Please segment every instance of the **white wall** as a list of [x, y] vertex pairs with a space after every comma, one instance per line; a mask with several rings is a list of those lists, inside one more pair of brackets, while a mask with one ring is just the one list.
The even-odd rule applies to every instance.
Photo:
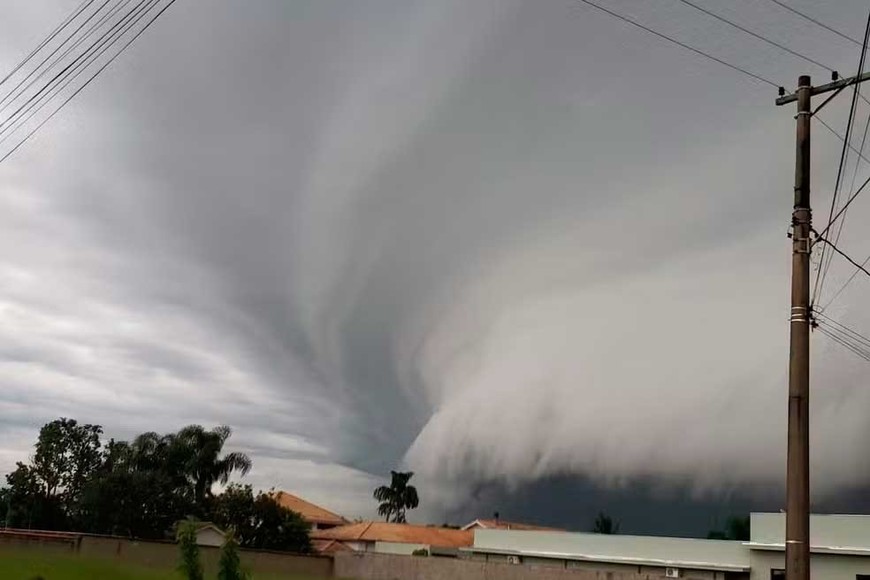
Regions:
[[[811, 578], [821, 580], [855, 580], [857, 574], [870, 574], [870, 557], [820, 554], [811, 554]], [[771, 551], [753, 550], [751, 556], [751, 580], [770, 580], [770, 569], [784, 569], [785, 564], [784, 551]]]

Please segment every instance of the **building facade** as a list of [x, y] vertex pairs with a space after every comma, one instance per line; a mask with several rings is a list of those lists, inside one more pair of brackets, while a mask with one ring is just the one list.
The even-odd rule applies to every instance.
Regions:
[[[641, 573], [653, 578], [682, 578], [688, 580], [784, 580], [784, 548], [785, 514], [752, 514], [750, 542], [580, 533], [475, 528], [473, 546], [463, 550], [466, 557], [480, 561], [621, 573]], [[811, 575], [814, 580], [870, 580], [870, 516], [852, 515], [812, 515], [811, 520]]]

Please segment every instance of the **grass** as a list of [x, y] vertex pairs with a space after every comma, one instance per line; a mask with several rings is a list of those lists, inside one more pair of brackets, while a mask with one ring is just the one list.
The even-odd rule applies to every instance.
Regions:
[[[45, 551], [36, 552], [25, 550], [0, 552], [0, 580], [32, 580], [37, 577], [46, 580], [184, 580], [180, 574], [171, 570], [160, 570], [136, 567], [109, 560], [87, 559], [68, 554], [51, 554]], [[252, 576], [252, 580], [325, 580], [320, 578], [295, 575], [258, 575]], [[205, 580], [214, 580], [216, 575], [212, 577], [207, 574]]]

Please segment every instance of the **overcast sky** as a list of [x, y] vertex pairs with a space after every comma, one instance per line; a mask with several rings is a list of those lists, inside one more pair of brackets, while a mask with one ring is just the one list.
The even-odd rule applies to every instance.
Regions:
[[[789, 264], [794, 145], [794, 108], [775, 108], [773, 88], [651, 36], [574, 0], [181, 0], [26, 146], [0, 166], [0, 473], [26, 458], [41, 423], [63, 415], [103, 425], [108, 436], [124, 438], [146, 430], [169, 431], [191, 423], [232, 425], [231, 447], [251, 454], [254, 486], [284, 488], [352, 516], [373, 514], [372, 488], [394, 467], [415, 469], [428, 517], [435, 518], [468, 500], [477, 484], [494, 481], [514, 488], [554, 475], [581, 475], [606, 486], [650, 479], [712, 495], [736, 488], [778, 488], [784, 471]], [[867, 363], [817, 334], [813, 336], [813, 464], [818, 495], [861, 484], [870, 477]], [[602, 4], [790, 88], [801, 73], [825, 83], [830, 73], [737, 32], [675, 0], [600, 0]], [[857, 69], [858, 48], [764, 0], [697, 1], [846, 74]], [[77, 5], [76, 0], [2, 1], [0, 69], [8, 70]], [[817, 222], [826, 218], [840, 144], [815, 124], [813, 182]], [[790, 4], [859, 39], [863, 34], [867, 2], [790, 0]], [[861, 332], [870, 332], [869, 281], [861, 276], [827, 311]], [[862, 261], [870, 251], [870, 198], [857, 199], [840, 244]], [[842, 133], [849, 98], [844, 96], [822, 116]], [[836, 259], [827, 286], [831, 294], [852, 272]]]

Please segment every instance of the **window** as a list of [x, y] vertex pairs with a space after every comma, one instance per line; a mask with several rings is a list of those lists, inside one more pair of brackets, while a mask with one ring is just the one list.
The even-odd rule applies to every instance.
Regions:
[[771, 569], [770, 576], [770, 580], [785, 580], [786, 576], [784, 569]]

